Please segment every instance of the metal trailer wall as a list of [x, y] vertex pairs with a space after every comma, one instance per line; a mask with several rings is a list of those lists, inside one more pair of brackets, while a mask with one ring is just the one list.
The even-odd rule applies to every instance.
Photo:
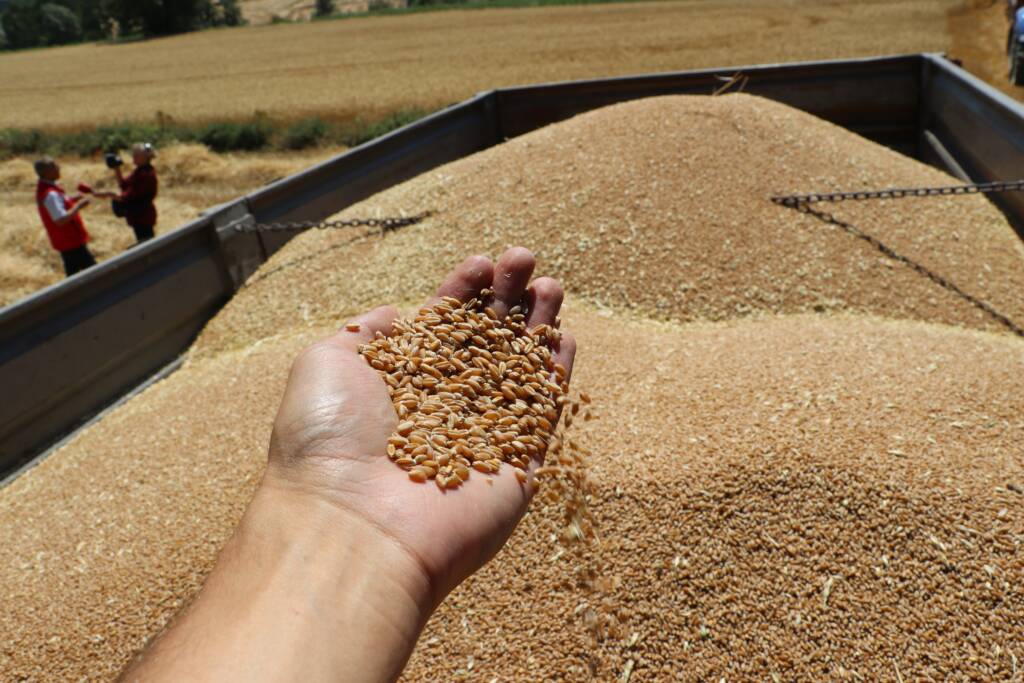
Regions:
[[[944, 169], [964, 180], [984, 181], [1024, 179], [1024, 106], [938, 56], [929, 55], [922, 59], [922, 88], [918, 127], [918, 158]], [[1020, 236], [1024, 238], [1024, 193], [990, 194], [990, 199], [1001, 208]]]
[[[537, 128], [607, 104], [656, 95], [710, 92], [737, 71], [748, 77], [745, 91], [787, 103], [896, 149], [980, 181], [1023, 177], [1024, 109], [937, 55], [909, 55], [869, 59], [729, 68], [512, 88], [484, 93], [209, 212], [204, 217], [0, 311], [0, 474], [30, 459], [180, 356], [201, 328], [255, 269], [287, 241], [287, 235], [234, 232], [237, 223], [321, 219], [377, 192], [430, 169]], [[1003, 206], [1016, 225], [1024, 225], [1024, 199], [1006, 194]]]

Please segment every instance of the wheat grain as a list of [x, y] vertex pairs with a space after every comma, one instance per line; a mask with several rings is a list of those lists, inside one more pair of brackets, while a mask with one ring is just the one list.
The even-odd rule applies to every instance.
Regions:
[[486, 290], [466, 303], [450, 297], [420, 311], [413, 319], [395, 321], [393, 336], [380, 335], [359, 349], [369, 364], [385, 377], [396, 412], [402, 419], [387, 445], [387, 456], [404, 469], [416, 468], [415, 482], [435, 476], [438, 489], [454, 489], [470, 478], [470, 467], [482, 473], [498, 472], [502, 461], [520, 469], [527, 469], [531, 458], [543, 459], [557, 413], [556, 407], [567, 389], [565, 370], [552, 359], [548, 327], [528, 331], [522, 307], [514, 306], [503, 321], [487, 303], [493, 292]]

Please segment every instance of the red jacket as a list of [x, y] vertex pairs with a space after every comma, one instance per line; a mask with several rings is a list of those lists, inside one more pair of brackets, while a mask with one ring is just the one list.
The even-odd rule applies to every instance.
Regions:
[[135, 168], [131, 174], [120, 182], [122, 192], [118, 199], [126, 204], [124, 217], [128, 224], [134, 226], [154, 226], [157, 221], [157, 214], [154, 202], [157, 195], [158, 183], [155, 170], [151, 164], [145, 164]]
[[37, 204], [40, 215], [47, 232], [49, 240], [54, 249], [61, 252], [75, 249], [84, 245], [89, 241], [89, 235], [85, 228], [81, 215], [77, 213], [62, 225], [58, 225], [51, 217], [44, 203], [46, 196], [51, 193], [58, 193], [66, 210], [70, 210], [75, 203], [68, 198], [60, 186], [46, 181], [40, 180], [37, 185], [36, 196]]

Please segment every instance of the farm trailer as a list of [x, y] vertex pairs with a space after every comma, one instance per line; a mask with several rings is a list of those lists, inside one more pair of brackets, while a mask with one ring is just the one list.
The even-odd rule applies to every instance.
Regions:
[[[206, 322], [226, 303], [252, 273], [291, 237], [283, 232], [242, 232], [234, 228], [248, 224], [323, 219], [362, 199], [423, 172], [546, 125], [603, 106], [636, 98], [674, 94], [709, 94], [734, 74], [746, 76], [745, 91], [794, 106], [963, 178], [977, 182], [1024, 178], [1024, 108], [936, 53], [864, 59], [739, 67], [518, 87], [485, 92], [297, 174], [211, 210], [197, 220], [27, 298], [0, 311], [0, 475], [14, 476], [114, 403], [170, 371]], [[1005, 194], [993, 197], [1019, 233], [1024, 229], [1024, 196]]]

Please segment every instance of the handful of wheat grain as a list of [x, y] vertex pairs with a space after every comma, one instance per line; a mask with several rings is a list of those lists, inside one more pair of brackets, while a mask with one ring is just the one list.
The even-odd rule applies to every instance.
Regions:
[[433, 478], [440, 489], [456, 488], [469, 478], [471, 469], [490, 474], [498, 472], [502, 461], [513, 466], [520, 481], [525, 481], [530, 459], [544, 457], [568, 391], [565, 368], [553, 361], [550, 345], [560, 338], [559, 330], [547, 324], [527, 330], [525, 310], [514, 306], [503, 320], [486, 304], [493, 292], [486, 290], [466, 303], [447, 296], [435, 305], [423, 308], [413, 320], [396, 320], [392, 336], [380, 335], [359, 351], [384, 378], [400, 422], [386, 449], [389, 457], [419, 483]]

